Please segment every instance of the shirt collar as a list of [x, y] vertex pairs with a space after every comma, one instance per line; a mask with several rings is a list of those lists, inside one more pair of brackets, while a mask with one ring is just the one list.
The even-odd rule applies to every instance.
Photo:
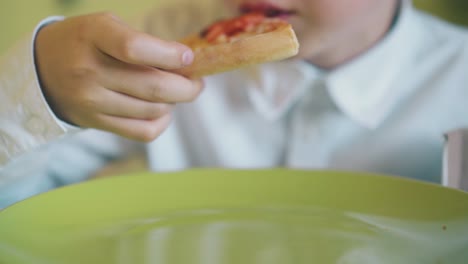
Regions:
[[411, 5], [411, 2], [403, 0], [399, 12], [398, 19], [394, 26], [382, 40], [367, 52], [346, 64], [328, 73], [325, 77], [325, 81], [332, 99], [339, 108], [353, 119], [362, 125], [371, 129], [375, 128], [397, 107], [399, 102], [409, 93], [400, 84], [395, 82], [399, 80], [398, 77], [411, 61], [411, 55], [418, 47], [417, 34], [419, 31], [414, 20], [414, 10]]
[[259, 67], [248, 68], [240, 71], [249, 76], [245, 79], [249, 98], [254, 107], [261, 115], [270, 120], [275, 120], [282, 116], [296, 102], [317, 83], [321, 83], [327, 87], [331, 99], [341, 111], [360, 124], [370, 129], [376, 128], [397, 107], [399, 102], [410, 92], [398, 81], [405, 82], [398, 78], [411, 62], [416, 50], [420, 47], [422, 38], [418, 35], [421, 31], [420, 25], [415, 21], [414, 10], [410, 0], [402, 0], [399, 11], [398, 17], [392, 28], [384, 38], [368, 51], [336, 69], [326, 72], [304, 61], [296, 60], [288, 60], [279, 62], [264, 64]]
[[252, 104], [257, 111], [268, 120], [273, 121], [278, 119], [286, 113], [292, 106], [310, 87], [314, 80], [318, 79], [324, 73], [319, 68], [312, 67], [302, 60], [288, 60], [264, 64], [259, 67], [255, 67], [245, 70], [243, 74], [248, 74], [247, 83], [247, 88], [248, 96]]

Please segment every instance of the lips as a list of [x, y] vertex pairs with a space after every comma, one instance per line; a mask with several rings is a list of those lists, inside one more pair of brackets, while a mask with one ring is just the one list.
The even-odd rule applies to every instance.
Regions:
[[239, 9], [241, 13], [250, 13], [254, 12], [263, 14], [267, 17], [286, 17], [292, 15], [296, 13], [295, 11], [283, 9], [279, 7], [266, 3], [256, 3], [254, 4], [248, 3], [241, 5]]

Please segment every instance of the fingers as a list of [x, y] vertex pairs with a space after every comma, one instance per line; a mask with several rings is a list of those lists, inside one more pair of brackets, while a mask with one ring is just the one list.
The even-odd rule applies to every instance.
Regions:
[[157, 119], [151, 120], [142, 120], [125, 118], [106, 115], [99, 115], [99, 125], [97, 128], [115, 133], [127, 138], [136, 140], [140, 141], [149, 142], [157, 138], [169, 125], [171, 120], [171, 114], [167, 114]]
[[170, 114], [174, 103], [191, 101], [197, 97], [203, 86], [201, 81], [195, 81], [168, 71], [190, 63], [194, 56], [189, 48], [181, 44], [164, 41], [134, 30], [123, 24], [116, 18], [108, 14], [94, 14], [71, 18], [53, 24], [41, 30], [36, 48], [40, 50], [38, 57], [39, 67], [42, 71], [40, 77], [45, 86], [44, 93], [55, 114], [65, 121], [81, 126], [109, 131], [135, 140], [150, 141], [163, 132], [170, 122]]
[[173, 110], [174, 106], [173, 104], [161, 103], [157, 103], [145, 101], [123, 94], [108, 90], [104, 90], [101, 96], [98, 97], [94, 106], [96, 111], [106, 115], [114, 116], [118, 117], [145, 120], [149, 120], [156, 119], [168, 114]]
[[120, 63], [115, 63], [106, 67], [106, 72], [101, 76], [103, 85], [108, 88], [116, 92], [128, 95], [148, 102], [169, 103], [174, 103], [191, 102], [200, 94], [203, 88], [203, 83], [201, 79], [194, 80], [169, 72], [163, 71], [149, 67], [145, 67], [132, 65], [127, 65]]
[[191, 64], [194, 56], [191, 49], [179, 43], [162, 40], [145, 33], [139, 32], [129, 27], [121, 22], [115, 17], [110, 14], [105, 14], [98, 17], [103, 23], [97, 23], [92, 37], [96, 48], [105, 54], [109, 55], [118, 60], [128, 63], [140, 65], [146, 65], [168, 70], [175, 69]]

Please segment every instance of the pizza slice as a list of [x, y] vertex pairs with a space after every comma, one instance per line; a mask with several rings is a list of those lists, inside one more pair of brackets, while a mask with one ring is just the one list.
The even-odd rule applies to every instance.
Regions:
[[180, 42], [192, 48], [195, 54], [194, 63], [175, 72], [190, 77], [199, 77], [227, 71], [250, 65], [289, 58], [297, 54], [299, 46], [295, 33], [288, 22], [278, 17], [271, 17], [261, 12], [251, 12], [234, 18], [217, 21], [200, 32], [181, 40]]

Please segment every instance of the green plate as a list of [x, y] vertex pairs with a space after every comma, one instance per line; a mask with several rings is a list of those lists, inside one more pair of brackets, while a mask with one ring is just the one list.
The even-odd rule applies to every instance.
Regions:
[[281, 169], [248, 171], [199, 169], [176, 173], [155, 174], [143, 173], [96, 180], [59, 189], [33, 197], [0, 211], [0, 263], [83, 263], [116, 264], [161, 263], [168, 264], [191, 263], [217, 264], [280, 263], [412, 263], [468, 263], [468, 193], [396, 177], [358, 173], [327, 171], [302, 171]]

